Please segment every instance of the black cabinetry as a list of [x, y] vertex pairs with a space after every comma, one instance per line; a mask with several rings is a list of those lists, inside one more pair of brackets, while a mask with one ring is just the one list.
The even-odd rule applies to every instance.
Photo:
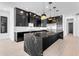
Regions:
[[29, 12], [29, 23], [34, 23], [35, 17], [37, 15], [33, 14], [35, 13]]
[[7, 17], [1, 16], [0, 17], [0, 33], [7, 33]]
[[22, 32], [15, 32], [15, 41], [18, 42], [25, 40], [24, 39], [24, 33]]
[[15, 8], [15, 14], [16, 16], [15, 17], [16, 21], [15, 19], [16, 25], [17, 26], [28, 26], [28, 12], [25, 11], [21, 9], [17, 8]]
[[63, 39], [63, 32], [58, 32], [60, 33], [56, 33], [47, 37], [44, 37], [43, 40], [43, 51], [53, 44], [54, 43], [59, 39]]
[[41, 21], [40, 16], [36, 16], [34, 24], [35, 27], [41, 27]]
[[58, 40], [58, 34], [56, 34], [46, 37], [43, 38], [43, 51], [46, 49], [56, 41]]
[[51, 17], [47, 19], [47, 23], [49, 24], [53, 23], [62, 24], [62, 20], [63, 16], [61, 15], [59, 16]]
[[32, 12], [29, 12], [29, 21], [30, 19], [29, 23], [33, 23], [34, 25], [34, 27], [40, 27], [41, 25], [41, 21], [40, 16]]
[[26, 26], [28, 26], [29, 23], [33, 23], [35, 27], [40, 27], [41, 25], [41, 23], [40, 16], [32, 12], [26, 11], [22, 9], [18, 8], [15, 8], [15, 26], [23, 26], [21, 27]]

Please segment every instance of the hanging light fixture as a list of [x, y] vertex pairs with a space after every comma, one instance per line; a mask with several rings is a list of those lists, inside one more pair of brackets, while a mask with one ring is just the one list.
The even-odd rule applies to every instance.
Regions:
[[43, 20], [47, 19], [46, 14], [42, 14], [41, 16], [41, 20]]
[[46, 14], [45, 13], [45, 9], [44, 11], [45, 7], [45, 4], [43, 2], [43, 14], [41, 16], [41, 20], [46, 20], [47, 18]]
[[56, 2], [54, 2], [54, 7], [53, 5], [54, 13], [54, 20], [56, 16], [56, 12], [60, 12], [59, 11], [56, 6]]
[[53, 7], [54, 11], [54, 18], [55, 20], [55, 15], [56, 7], [55, 6]]
[[54, 6], [53, 9], [54, 11], [53, 20], [52, 20], [54, 24], [56, 21], [56, 20], [55, 16], [56, 18], [55, 14], [56, 10], [56, 6]]
[[50, 10], [49, 8], [50, 13], [50, 17], [48, 19], [50, 22], [52, 19], [51, 14], [52, 8], [51, 10], [52, 4], [52, 2], [49, 2]]

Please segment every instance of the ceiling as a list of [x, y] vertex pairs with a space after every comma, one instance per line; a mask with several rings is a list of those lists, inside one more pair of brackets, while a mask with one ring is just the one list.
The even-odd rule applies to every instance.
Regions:
[[[2, 3], [3, 5], [5, 4], [8, 7], [14, 6], [14, 7], [19, 7], [19, 8], [22, 8], [28, 11], [31, 11], [36, 13], [40, 15], [43, 13], [43, 9], [45, 12], [47, 16], [50, 16], [50, 12], [49, 12], [50, 7], [49, 4], [47, 2], [6, 2], [6, 3], [4, 2], [4, 3]], [[55, 15], [63, 15], [64, 14], [64, 15], [75, 15], [76, 13], [79, 13], [79, 2], [55, 2], [55, 3], [52, 3], [51, 9], [52, 8], [51, 15], [54, 16], [54, 10], [53, 10], [53, 7], [55, 4], [57, 10], [59, 10], [59, 12], [55, 12]], [[0, 4], [1, 4], [1, 3]]]

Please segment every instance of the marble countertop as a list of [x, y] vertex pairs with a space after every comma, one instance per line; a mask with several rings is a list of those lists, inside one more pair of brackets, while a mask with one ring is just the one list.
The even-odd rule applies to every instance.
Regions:
[[47, 30], [47, 28], [45, 27], [16, 27], [14, 31], [15, 32], [22, 32], [33, 31], [45, 30]]

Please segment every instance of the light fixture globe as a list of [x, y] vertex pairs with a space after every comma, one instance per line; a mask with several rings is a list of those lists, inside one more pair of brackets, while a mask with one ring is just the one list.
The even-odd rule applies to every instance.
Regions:
[[46, 20], [47, 18], [46, 14], [42, 14], [41, 16], [41, 20]]

